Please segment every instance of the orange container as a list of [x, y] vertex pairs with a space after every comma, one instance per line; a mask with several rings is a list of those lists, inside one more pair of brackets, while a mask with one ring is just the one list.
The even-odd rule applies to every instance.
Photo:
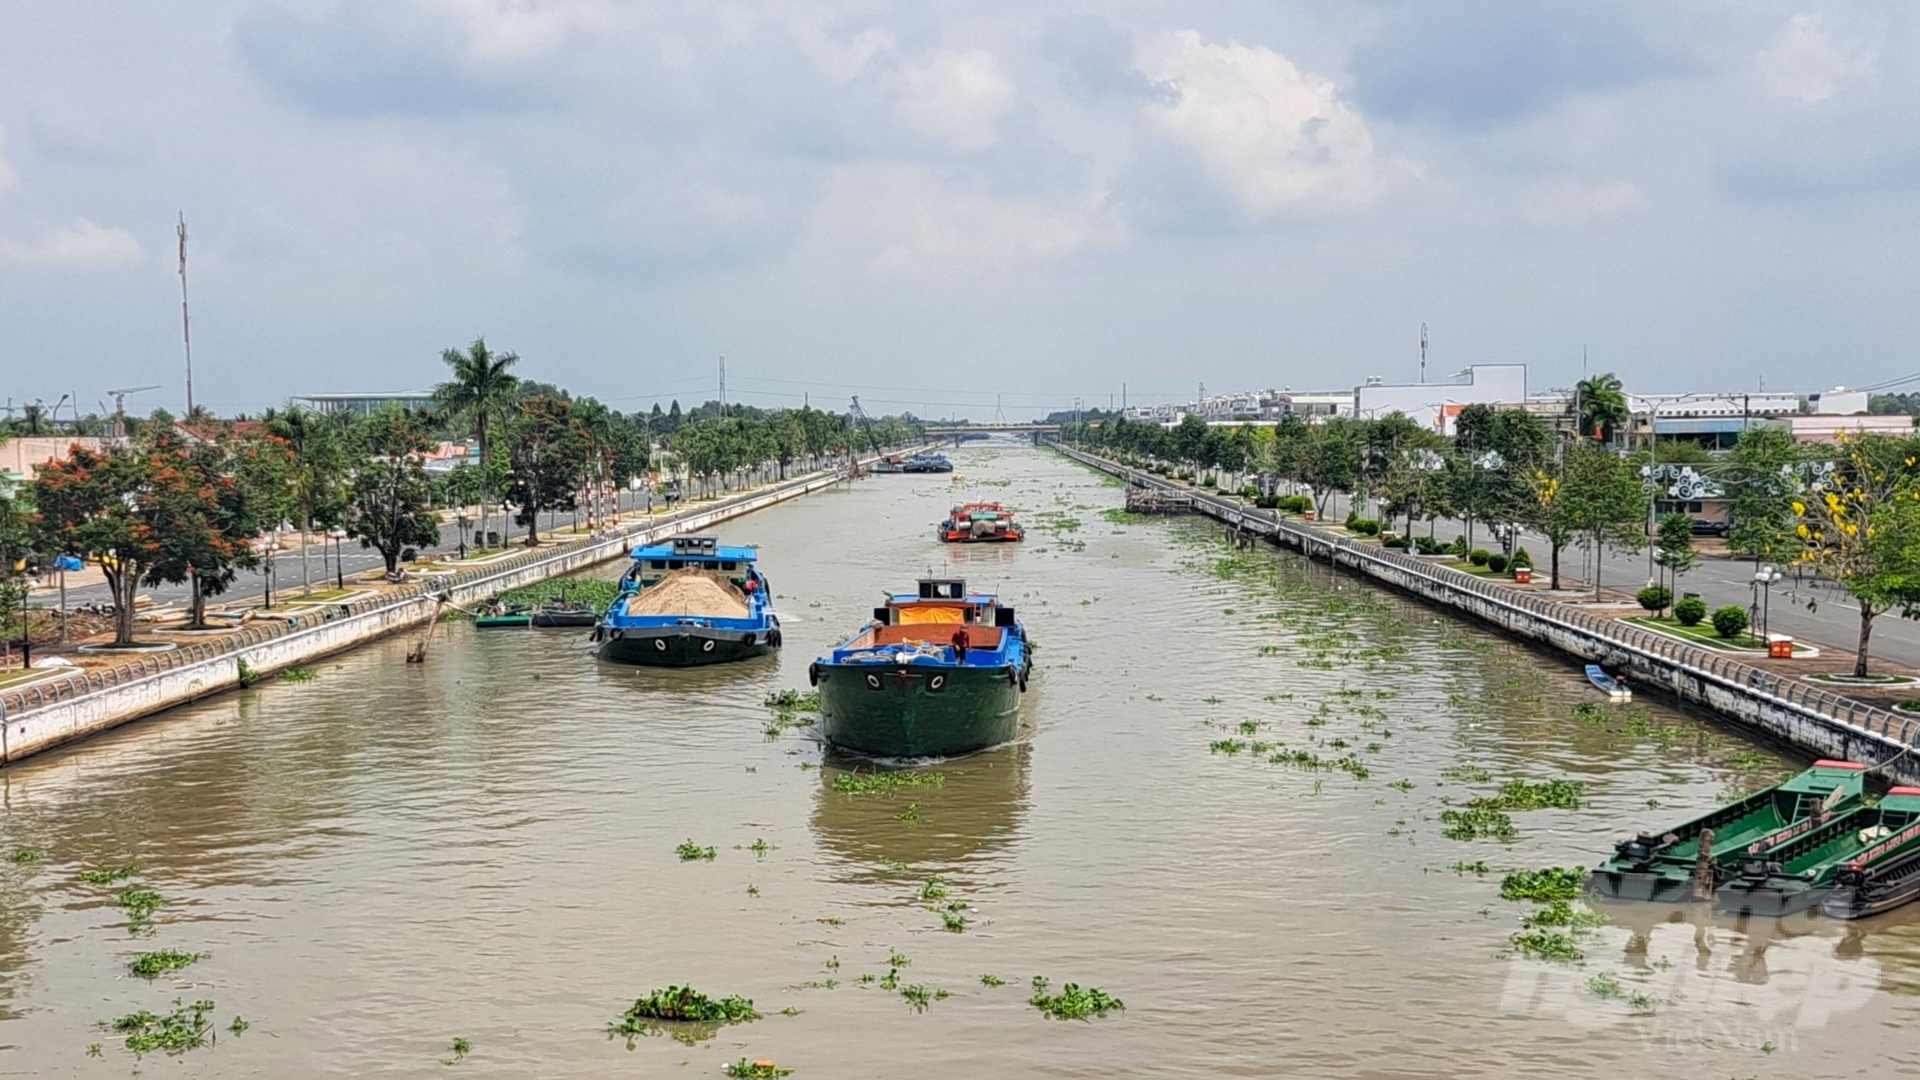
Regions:
[[1789, 637], [1775, 636], [1769, 640], [1769, 658], [1791, 659], [1793, 650], [1793, 639]]
[[1532, 571], [1530, 567], [1521, 567], [1513, 570], [1513, 577], [1516, 583], [1521, 584], [1530, 584]]

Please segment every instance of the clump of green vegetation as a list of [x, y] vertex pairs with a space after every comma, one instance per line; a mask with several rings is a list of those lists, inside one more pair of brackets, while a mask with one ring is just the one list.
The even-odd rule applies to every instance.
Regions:
[[251, 1026], [250, 1022], [241, 1017], [236, 1015], [227, 1029], [236, 1036], [244, 1033]]
[[110, 885], [134, 878], [140, 871], [134, 865], [83, 871], [78, 876], [83, 883], [100, 886]]
[[608, 1026], [610, 1034], [629, 1036], [646, 1034], [653, 1022], [727, 1024], [753, 1021], [761, 1018], [750, 999], [732, 996], [715, 999], [707, 997], [691, 987], [669, 986], [639, 999], [616, 1021]]
[[139, 977], [153, 979], [170, 972], [182, 970], [203, 958], [203, 954], [168, 949], [137, 954], [128, 964], [129, 973]]
[[185, 1006], [180, 999], [174, 999], [172, 1011], [163, 1015], [143, 1010], [97, 1026], [123, 1036], [126, 1049], [138, 1056], [157, 1051], [175, 1055], [206, 1045], [212, 1040], [211, 1024], [207, 1020], [214, 1008], [214, 1002], [203, 1000]]
[[946, 778], [942, 772], [902, 772], [842, 773], [835, 776], [834, 787], [837, 792], [848, 794], [865, 794], [888, 793], [903, 787], [928, 786], [943, 786]]
[[451, 1057], [438, 1059], [443, 1066], [451, 1066], [464, 1059], [471, 1050], [471, 1044], [468, 1039], [461, 1037], [456, 1037], [452, 1040], [450, 1049]]
[[40, 861], [41, 855], [38, 851], [28, 848], [18, 848], [9, 853], [8, 862], [21, 865], [31, 864]]
[[960, 910], [950, 909], [938, 912], [943, 922], [943, 929], [948, 932], [957, 933], [964, 932], [968, 924], [967, 920]]
[[1247, 749], [1249, 744], [1244, 741], [1230, 738], [1211, 742], [1209, 746], [1210, 753], [1217, 754], [1235, 755]]
[[1455, 782], [1466, 783], [1483, 783], [1492, 780], [1492, 774], [1487, 770], [1471, 765], [1457, 765], [1443, 769], [1440, 774], [1443, 779]]
[[317, 673], [313, 669], [303, 668], [291, 668], [282, 672], [279, 676], [280, 681], [297, 683], [314, 681], [317, 677]]
[[997, 987], [1005, 985], [1005, 980], [997, 976], [990, 974], [981, 975], [980, 981], [982, 985], [991, 988]]
[[149, 925], [155, 912], [166, 903], [164, 898], [155, 891], [137, 887], [130, 887], [120, 891], [115, 898], [115, 902], [127, 913], [130, 929], [140, 929]]
[[923, 984], [911, 984], [898, 989], [901, 995], [916, 1012], [924, 1012], [933, 1000], [943, 1000], [951, 994], [945, 989], [932, 989]]
[[695, 844], [692, 840], [688, 839], [677, 846], [675, 850], [678, 857], [682, 862], [696, 861], [713, 861], [718, 854], [713, 846], [703, 847]]
[[921, 814], [917, 802], [911, 802], [905, 810], [896, 816], [900, 820], [910, 822], [916, 822], [920, 820]]
[[1028, 1001], [1050, 1019], [1085, 1019], [1095, 1016], [1103, 1016], [1110, 1011], [1125, 1010], [1124, 1002], [1095, 987], [1082, 988], [1074, 983], [1066, 983], [1057, 994], [1048, 994], [1049, 979], [1036, 975], [1032, 981], [1033, 994]]
[[1443, 835], [1454, 840], [1494, 839], [1504, 843], [1511, 843], [1519, 836], [1510, 816], [1496, 810], [1481, 808], [1463, 810], [1450, 809], [1442, 811], [1440, 817], [1444, 826]]
[[724, 1067], [725, 1076], [737, 1078], [752, 1078], [752, 1080], [768, 1080], [792, 1074], [795, 1070], [790, 1067], [783, 1067], [770, 1060], [758, 1060], [750, 1061], [743, 1057], [737, 1061], [727, 1063]]
[[1510, 942], [1520, 954], [1556, 963], [1576, 963], [1584, 959], [1584, 955], [1577, 946], [1572, 935], [1565, 932], [1534, 929], [1516, 933], [1511, 936]]
[[1641, 1014], [1652, 1014], [1661, 1002], [1660, 997], [1642, 991], [1630, 990], [1610, 975], [1602, 973], [1591, 977], [1586, 984], [1589, 991], [1604, 1000], [1623, 1000], [1633, 1012]]
[[802, 712], [819, 712], [821, 705], [820, 692], [816, 689], [802, 693], [792, 689], [784, 689], [767, 696], [763, 704], [768, 708], [781, 713]]
[[1479, 876], [1490, 872], [1490, 867], [1483, 861], [1477, 861], [1473, 863], [1468, 863], [1461, 861], [1454, 864], [1449, 868], [1457, 875], [1463, 876], [1469, 873]]
[[1505, 783], [1496, 795], [1473, 799], [1468, 806], [1481, 809], [1522, 811], [1549, 808], [1575, 810], [1580, 808], [1585, 786], [1584, 782], [1563, 780], [1532, 782], [1516, 779]]
[[502, 592], [496, 597], [505, 607], [530, 606], [553, 600], [583, 601], [596, 613], [604, 613], [618, 595], [619, 585], [618, 581], [589, 578], [558, 578], [534, 583]]
[[1530, 928], [1563, 926], [1576, 935], [1583, 933], [1606, 922], [1605, 916], [1584, 907], [1576, 907], [1567, 900], [1556, 900], [1524, 919], [1524, 924]]
[[[762, 858], [767, 854], [778, 849], [778, 845], [770, 844], [762, 838], [757, 838], [754, 842], [745, 846], [744, 850], [753, 852], [757, 857]], [[741, 845], [735, 845], [736, 850], [742, 850]]]
[[1506, 900], [1539, 902], [1544, 903], [1574, 899], [1580, 895], [1586, 872], [1580, 867], [1550, 867], [1539, 870], [1519, 871], [1504, 876], [1501, 885], [1501, 897]]

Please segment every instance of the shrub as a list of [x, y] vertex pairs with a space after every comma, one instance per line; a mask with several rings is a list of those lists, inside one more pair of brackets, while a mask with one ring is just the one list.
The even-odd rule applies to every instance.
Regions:
[[1636, 595], [1636, 599], [1640, 606], [1651, 612], [1656, 612], [1664, 609], [1672, 604], [1673, 598], [1671, 590], [1663, 586], [1651, 585], [1640, 590]]
[[1217, 488], [1217, 478], [1212, 474], [1206, 474], [1200, 481], [1201, 486], [1207, 488]]
[[1509, 568], [1509, 559], [1504, 553], [1494, 552], [1489, 554], [1486, 564], [1488, 569], [1496, 573], [1503, 573]]
[[1263, 509], [1276, 509], [1281, 507], [1283, 501], [1279, 496], [1255, 495], [1254, 500], [1255, 507]]
[[1247, 484], [1240, 489], [1239, 494], [1242, 497], [1251, 500], [1256, 500], [1263, 497], [1258, 487], [1252, 484]]
[[1313, 509], [1313, 500], [1306, 495], [1296, 494], [1283, 497], [1279, 503], [1280, 508], [1286, 511], [1294, 513], [1304, 513]]
[[1470, 564], [1477, 567], [1487, 565], [1490, 557], [1490, 553], [1483, 549], [1474, 549], [1466, 554]]
[[1697, 597], [1684, 598], [1673, 604], [1673, 614], [1682, 625], [1691, 627], [1696, 625], [1704, 619], [1707, 611], [1705, 603]]
[[1524, 566], [1530, 569], [1534, 566], [1533, 558], [1524, 547], [1520, 547], [1514, 553], [1509, 562], [1510, 567], [1517, 569]]
[[1389, 534], [1387, 534], [1383, 541], [1383, 546], [1398, 550], [1407, 550], [1409, 547], [1409, 541], [1405, 538]]
[[1379, 533], [1381, 528], [1379, 522], [1373, 519], [1361, 518], [1350, 518], [1347, 523], [1347, 529], [1363, 535], [1371, 536]]
[[1344, 527], [1351, 531], [1357, 531], [1357, 524], [1360, 520], [1355, 513], [1350, 511], [1343, 523]]
[[1730, 604], [1714, 611], [1711, 620], [1716, 633], [1722, 638], [1731, 639], [1737, 636], [1748, 627], [1749, 619], [1746, 609]]
[[1422, 536], [1415, 538], [1414, 542], [1417, 550], [1422, 554], [1441, 554], [1447, 550], [1447, 544], [1433, 537]]
[[1468, 546], [1464, 536], [1457, 536], [1451, 544], [1446, 549], [1449, 553], [1463, 558], [1468, 556], [1469, 552]]

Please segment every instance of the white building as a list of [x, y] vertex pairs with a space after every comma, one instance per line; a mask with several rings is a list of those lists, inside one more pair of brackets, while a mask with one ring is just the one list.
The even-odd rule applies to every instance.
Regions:
[[1448, 381], [1411, 384], [1386, 384], [1375, 377], [1354, 390], [1353, 413], [1363, 419], [1378, 419], [1397, 411], [1443, 435], [1453, 435], [1454, 420], [1462, 409], [1473, 404], [1513, 404], [1527, 401], [1525, 364], [1477, 364], [1453, 375]]
[[1870, 407], [1870, 396], [1867, 391], [1847, 389], [1843, 387], [1836, 387], [1829, 390], [1809, 395], [1808, 400], [1811, 413], [1836, 416], [1866, 414]]

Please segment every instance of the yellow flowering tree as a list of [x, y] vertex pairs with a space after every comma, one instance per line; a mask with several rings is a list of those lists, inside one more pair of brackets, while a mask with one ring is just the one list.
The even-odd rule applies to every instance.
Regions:
[[1920, 609], [1920, 449], [1913, 441], [1870, 434], [1839, 437], [1833, 475], [1794, 498], [1795, 531], [1802, 545], [1797, 560], [1844, 588], [1859, 608], [1859, 626], [1854, 676], [1867, 676], [1872, 626], [1877, 617], [1895, 609], [1908, 616]]

